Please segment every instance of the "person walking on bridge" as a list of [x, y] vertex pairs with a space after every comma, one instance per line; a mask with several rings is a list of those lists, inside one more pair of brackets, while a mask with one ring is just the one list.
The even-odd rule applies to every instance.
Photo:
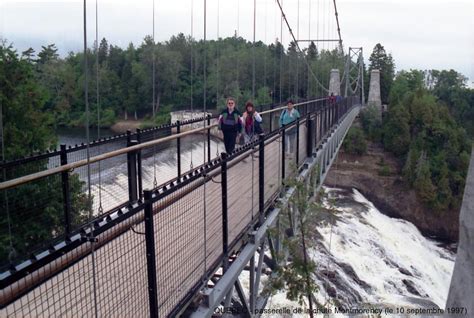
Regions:
[[334, 107], [336, 103], [337, 99], [337, 98], [332, 91], [331, 93], [328, 97], [329, 106], [332, 107]]
[[244, 127], [243, 132], [244, 144], [249, 142], [254, 141], [259, 134], [263, 133], [263, 130], [261, 126], [262, 118], [259, 113], [255, 109], [253, 104], [251, 101], [247, 101], [246, 106], [246, 110], [243, 114], [242, 119]]
[[[283, 110], [280, 116], [279, 122], [281, 127], [288, 125], [292, 123], [296, 120], [300, 118], [300, 114], [298, 110], [294, 108], [294, 104], [291, 99], [287, 101], [287, 108]], [[289, 154], [293, 152], [295, 142], [296, 132], [296, 127], [293, 127], [285, 131], [286, 141], [286, 147], [285, 151]]]
[[227, 107], [221, 113], [218, 119], [218, 125], [223, 134], [226, 153], [229, 154], [235, 149], [236, 140], [239, 134], [242, 130], [242, 123], [241, 114], [236, 108], [235, 99], [229, 96], [226, 101]]

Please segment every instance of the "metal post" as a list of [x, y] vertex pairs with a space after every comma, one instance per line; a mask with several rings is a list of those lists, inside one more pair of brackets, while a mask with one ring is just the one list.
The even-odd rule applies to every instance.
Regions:
[[264, 218], [264, 183], [265, 181], [264, 176], [265, 178], [264, 171], [264, 164], [265, 160], [264, 155], [264, 147], [265, 149], [264, 140], [265, 142], [264, 134], [260, 134], [259, 137], [259, 225], [263, 224]]
[[319, 143], [322, 139], [323, 133], [323, 113], [321, 109], [319, 112]]
[[[211, 161], [211, 129], [209, 129], [211, 128], [207, 129], [207, 137], [208, 149], [207, 147], [208, 163], [212, 162]], [[209, 113], [207, 116], [207, 125], [210, 126], [211, 115]]]
[[336, 123], [336, 115], [337, 103], [335, 102], [333, 106], [332, 115], [332, 125], [333, 127]]
[[249, 299], [250, 311], [252, 314], [255, 310], [256, 294], [258, 291], [255, 290], [255, 256], [253, 255], [250, 260], [250, 268], [249, 272], [250, 288]]
[[285, 178], [285, 168], [286, 162], [285, 164], [286, 158], [286, 140], [285, 124], [282, 129], [282, 139], [281, 143], [282, 143], [281, 155], [282, 159], [281, 158], [282, 165], [281, 169], [282, 173], [281, 178], [282, 176], [282, 182]]
[[[128, 179], [129, 199], [132, 203], [138, 199], [137, 190], [137, 151], [127, 152], [127, 161]], [[130, 130], [127, 130], [127, 147], [138, 144], [137, 140], [131, 140], [131, 134]]]
[[329, 108], [328, 103], [326, 103], [325, 112], [325, 133], [326, 135], [329, 129], [329, 116], [328, 112]]
[[[177, 174], [178, 180], [181, 176], [181, 140], [179, 136], [177, 139]], [[176, 121], [177, 129], [177, 133], [178, 135], [181, 131], [180, 126], [180, 121], [178, 120]]]
[[314, 131], [313, 126], [314, 128], [314, 119], [311, 119], [311, 117], [308, 113], [307, 118], [307, 157], [311, 157], [312, 156], [314, 141]]
[[[63, 206], [65, 225], [65, 234], [69, 234], [71, 230], [71, 214], [70, 216], [71, 208], [71, 204], [69, 184], [69, 174], [67, 170], [61, 173], [62, 184], [63, 198]], [[60, 164], [63, 165], [67, 164], [67, 160], [66, 145], [61, 143], [60, 148]]]
[[145, 207], [144, 211], [145, 219], [145, 232], [146, 248], [147, 270], [148, 284], [150, 317], [157, 318], [158, 316], [158, 299], [156, 270], [155, 249], [154, 229], [153, 218], [153, 211], [152, 192], [149, 190], [145, 190], [144, 193]]
[[224, 255], [223, 264], [223, 271], [225, 272], [228, 267], [229, 258], [228, 251], [228, 217], [227, 194], [227, 153], [223, 152], [221, 155], [221, 180], [222, 202], [222, 220], [223, 242], [223, 257]]
[[[138, 194], [140, 199], [143, 198], [143, 190], [142, 171], [142, 155], [141, 150], [138, 150], [137, 155], [137, 161], [138, 181]], [[137, 138], [137, 142], [138, 144], [141, 143], [141, 129], [137, 128], [136, 130]]]
[[296, 124], [296, 166], [298, 169], [299, 165], [299, 148], [300, 130], [300, 119], [297, 119]]
[[[273, 130], [273, 112], [270, 112], [270, 116], [269, 129], [271, 133]], [[274, 107], [273, 103], [271, 106], [270, 104], [270, 108], [272, 111]]]

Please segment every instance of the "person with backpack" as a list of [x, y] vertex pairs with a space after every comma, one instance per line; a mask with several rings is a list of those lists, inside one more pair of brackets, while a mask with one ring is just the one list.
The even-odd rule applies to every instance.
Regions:
[[227, 107], [221, 113], [218, 119], [218, 125], [223, 134], [226, 153], [229, 154], [235, 149], [236, 140], [238, 136], [242, 129], [242, 123], [241, 114], [236, 108], [235, 99], [229, 96], [226, 101]]
[[[281, 127], [288, 125], [300, 118], [300, 114], [298, 110], [294, 108], [294, 104], [292, 100], [287, 100], [287, 108], [283, 110], [280, 116], [279, 123]], [[286, 147], [285, 151], [288, 153], [292, 153], [294, 148], [295, 141], [296, 135], [296, 128], [294, 125], [293, 127], [285, 131], [286, 141]]]
[[245, 106], [246, 111], [243, 114], [242, 119], [244, 128], [243, 131], [244, 144], [255, 140], [259, 134], [263, 133], [263, 130], [261, 126], [262, 122], [262, 118], [258, 112], [256, 111], [252, 102], [248, 101]]

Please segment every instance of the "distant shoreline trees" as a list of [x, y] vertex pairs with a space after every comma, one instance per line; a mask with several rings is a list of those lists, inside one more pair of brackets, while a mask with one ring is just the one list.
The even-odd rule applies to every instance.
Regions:
[[[222, 107], [225, 96], [234, 96], [240, 106], [252, 97], [252, 70], [253, 54], [252, 43], [240, 37], [232, 37], [204, 42], [193, 39], [181, 33], [166, 41], [154, 44], [150, 36], [145, 37], [139, 47], [131, 43], [125, 48], [111, 44], [104, 38], [100, 41], [99, 45], [87, 50], [89, 82], [89, 98], [90, 112], [95, 115], [90, 117], [90, 125], [108, 127], [112, 125], [120, 118], [150, 118], [153, 113], [153, 84], [155, 91], [155, 106], [158, 116], [165, 106], [173, 110], [188, 108], [203, 109], [204, 70], [207, 76], [207, 92], [206, 107], [210, 109]], [[339, 68], [342, 73], [344, 66], [344, 58], [338, 49], [318, 51], [313, 42], [302, 55], [292, 42], [286, 50], [278, 40], [273, 44], [267, 45], [260, 41], [255, 44], [256, 73], [255, 104], [259, 105], [283, 101], [290, 97], [294, 99], [325, 95], [308, 71], [303, 59], [307, 58], [319, 80], [328, 87], [330, 68]], [[45, 101], [45, 111], [50, 115], [55, 126], [85, 126], [84, 107], [84, 52], [72, 52], [62, 59], [57, 53], [56, 44], [48, 44], [38, 54], [31, 48], [21, 53], [21, 59], [32, 66], [32, 77], [43, 90]], [[97, 71], [99, 75], [99, 89], [100, 93], [99, 106], [96, 99]], [[97, 122], [97, 110], [100, 106], [100, 123]], [[155, 64], [155, 82], [153, 83], [153, 60]], [[203, 62], [206, 55], [207, 66], [205, 71]], [[95, 47], [97, 47], [98, 59], [97, 64]]]

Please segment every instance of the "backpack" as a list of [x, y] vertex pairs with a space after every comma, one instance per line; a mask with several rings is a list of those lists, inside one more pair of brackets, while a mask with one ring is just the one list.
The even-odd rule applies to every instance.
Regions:
[[260, 134], [264, 133], [263, 129], [260, 122], [257, 122], [255, 119], [254, 121], [254, 134]]

